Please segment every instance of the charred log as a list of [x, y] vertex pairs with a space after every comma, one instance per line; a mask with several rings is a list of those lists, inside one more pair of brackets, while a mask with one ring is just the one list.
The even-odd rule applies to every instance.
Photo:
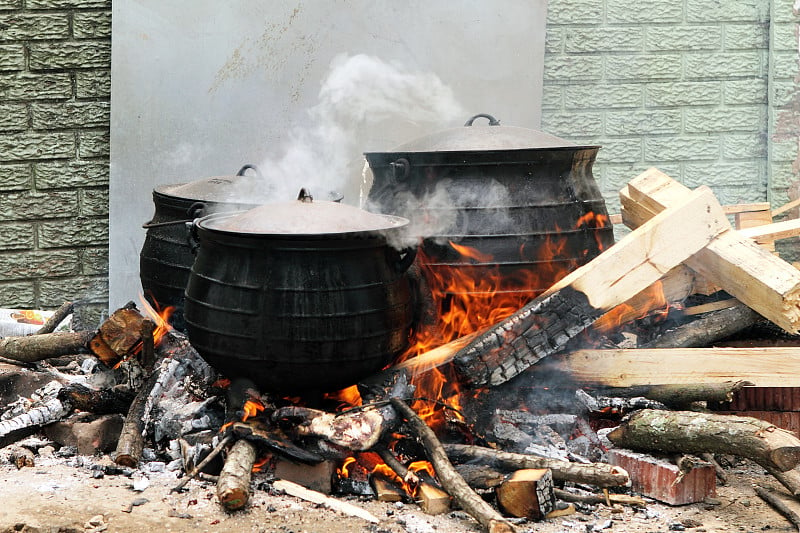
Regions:
[[74, 409], [99, 414], [127, 413], [136, 395], [130, 388], [124, 385], [101, 389], [93, 389], [78, 383], [73, 383], [64, 386], [59, 392], [57, 397], [61, 400], [69, 403]]
[[673, 348], [702, 347], [709, 346], [718, 341], [729, 337], [755, 324], [763, 319], [759, 314], [743, 304], [720, 310], [711, 312], [702, 317], [687, 323], [680, 325], [661, 334], [655, 339], [641, 346], [645, 348]]
[[599, 390], [606, 396], [627, 398], [638, 397], [644, 397], [673, 408], [686, 407], [695, 402], [728, 402], [732, 401], [735, 393], [744, 387], [754, 385], [750, 381], [728, 381], [722, 383], [667, 385], [649, 385], [603, 389]]
[[615, 445], [639, 451], [670, 453], [719, 453], [735, 455], [751, 459], [763, 466], [785, 471], [795, 468], [800, 462], [800, 440], [792, 433], [756, 418], [680, 411], [643, 410], [635, 413], [607, 436]]

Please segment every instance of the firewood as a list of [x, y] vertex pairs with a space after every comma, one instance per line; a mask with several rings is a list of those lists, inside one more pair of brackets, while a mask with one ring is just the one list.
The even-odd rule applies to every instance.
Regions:
[[442, 445], [432, 430], [425, 423], [402, 399], [392, 398], [391, 404], [406, 421], [422, 444], [429, 458], [444, 489], [451, 495], [464, 511], [474, 518], [490, 533], [513, 532], [518, 529], [507, 520], [469, 487], [450, 462]]
[[670, 453], [724, 453], [748, 458], [762, 465], [785, 471], [795, 468], [800, 462], [800, 440], [792, 433], [756, 418], [680, 411], [641, 410], [633, 414], [607, 436], [617, 446], [639, 451]]
[[127, 413], [113, 459], [116, 464], [133, 468], [137, 467], [144, 447], [144, 440], [145, 422], [150, 400], [150, 396], [160, 377], [162, 366], [158, 365], [137, 393]]
[[58, 398], [69, 403], [74, 409], [98, 414], [127, 413], [135, 397], [135, 392], [128, 387], [123, 385], [100, 389], [93, 389], [79, 383], [71, 383], [64, 386], [58, 393]]
[[575, 494], [566, 490], [555, 488], [554, 493], [557, 499], [569, 502], [589, 504], [616, 504], [629, 505], [639, 507], [646, 507], [646, 501], [640, 497], [632, 496], [622, 494], [614, 494], [606, 491], [604, 494], [586, 494], [588, 495]]
[[17, 362], [27, 363], [44, 360], [52, 357], [87, 352], [89, 344], [96, 333], [92, 331], [80, 331], [76, 332], [59, 332], [36, 335], [7, 337], [0, 339], [0, 357]]
[[225, 449], [228, 444], [233, 440], [233, 436], [228, 435], [221, 439], [212, 451], [199, 463], [191, 471], [186, 473], [184, 477], [176, 486], [172, 488], [170, 492], [180, 492], [186, 484], [192, 479], [199, 476], [204, 468]]
[[0, 422], [0, 447], [3, 447], [33, 432], [29, 430], [34, 430], [46, 424], [60, 420], [70, 413], [71, 410], [69, 405], [54, 397], [46, 401], [42, 404], [29, 410], [24, 413]]
[[347, 515], [361, 518], [372, 523], [378, 523], [381, 521], [375, 516], [366, 510], [344, 501], [329, 497], [321, 493], [308, 489], [297, 484], [286, 480], [275, 480], [272, 485], [275, 490], [282, 491], [289, 495], [311, 502], [315, 504], [324, 506]]
[[783, 496], [776, 492], [760, 486], [753, 486], [755, 493], [777, 511], [785, 517], [800, 530], [800, 503], [787, 496]]
[[752, 386], [753, 382], [743, 381], [727, 381], [719, 383], [691, 383], [676, 385], [649, 385], [620, 388], [601, 389], [603, 395], [629, 398], [641, 396], [674, 408], [684, 407], [696, 402], [706, 401], [713, 402], [728, 402], [732, 401], [735, 393], [746, 386]]
[[[763, 248], [741, 233], [731, 229], [718, 237], [686, 261], [687, 265], [789, 333], [797, 333], [800, 326], [800, 271]], [[620, 193], [625, 223], [631, 227], [635, 227], [657, 214], [684, 201], [691, 192], [687, 188], [656, 169], [651, 168], [635, 178]]]
[[141, 343], [142, 323], [145, 319], [138, 311], [133, 303], [129, 303], [117, 310], [101, 325], [98, 332], [91, 340], [89, 346], [93, 353], [107, 366], [112, 367], [131, 355], [132, 351]]
[[800, 219], [789, 220], [745, 228], [739, 231], [742, 235], [752, 239], [758, 243], [785, 239], [800, 236]]
[[73, 303], [68, 301], [63, 303], [40, 328], [35, 334], [37, 335], [46, 334], [54, 332], [57, 326], [69, 315], [73, 313], [74, 307]]
[[581, 350], [560, 356], [558, 360], [549, 363], [548, 368], [556, 368], [569, 375], [572, 380], [579, 383], [612, 387], [631, 387], [649, 385], [707, 384], [734, 381], [748, 381], [762, 387], [781, 387], [800, 386], [800, 351], [795, 347], [768, 347], [764, 348], [679, 348]]
[[401, 486], [389, 479], [385, 475], [376, 472], [371, 474], [369, 480], [377, 501], [386, 502], [396, 502], [403, 501], [407, 496]]
[[240, 439], [233, 444], [229, 451], [217, 483], [217, 495], [221, 505], [230, 511], [241, 509], [247, 505], [250, 494], [250, 485], [253, 466], [256, 460], [256, 449], [251, 443], [244, 439]]
[[720, 340], [731, 336], [757, 323], [763, 319], [759, 314], [743, 304], [730, 307], [711, 312], [702, 317], [685, 324], [677, 326], [661, 334], [653, 340], [640, 347], [646, 348], [672, 348], [709, 346]]
[[779, 470], [766, 465], [762, 465], [766, 471], [774, 477], [791, 493], [793, 497], [800, 499], [800, 471], [796, 468], [782, 472]]
[[565, 461], [549, 459], [523, 454], [504, 452], [477, 446], [453, 444], [445, 444], [444, 448], [449, 458], [457, 463], [480, 461], [481, 463], [508, 471], [529, 468], [547, 468], [551, 470], [554, 479], [594, 485], [604, 487], [627, 485], [630, 481], [628, 474], [624, 469], [603, 463], [592, 463], [582, 464]]
[[444, 513], [450, 510], [451, 506], [451, 498], [449, 494], [440, 488], [425, 482], [419, 484], [417, 492], [415, 496], [422, 511], [429, 515], [436, 515]]
[[[470, 386], [498, 385], [514, 377], [543, 358], [559, 350], [607, 311], [624, 302], [654, 283], [670, 270], [683, 262], [731, 226], [710, 189], [701, 187], [680, 203], [666, 210], [632, 232], [588, 263], [573, 271], [520, 310], [479, 336], [457, 353], [453, 361], [460, 379]], [[677, 234], [683, 237], [678, 241], [673, 237]]]
[[549, 469], [524, 469], [513, 472], [496, 490], [496, 495], [499, 507], [507, 514], [517, 517], [538, 520], [542, 519], [548, 513], [554, 509], [555, 498], [552, 474]]
[[33, 452], [30, 450], [21, 446], [12, 446], [10, 450], [9, 461], [15, 465], [19, 469], [26, 467], [31, 467], [35, 466], [35, 458]]

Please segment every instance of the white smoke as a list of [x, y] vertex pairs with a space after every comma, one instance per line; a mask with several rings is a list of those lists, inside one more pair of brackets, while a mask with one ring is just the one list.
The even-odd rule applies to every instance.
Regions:
[[[300, 187], [309, 188], [316, 199], [327, 199], [328, 192], [341, 192], [357, 186], [364, 147], [358, 145], [359, 133], [369, 126], [391, 119], [427, 124], [436, 129], [441, 129], [442, 125], [464, 117], [466, 113], [450, 89], [433, 73], [411, 71], [399, 64], [386, 62], [372, 55], [339, 55], [331, 62], [331, 70], [323, 81], [319, 93], [319, 103], [308, 111], [312, 126], [305, 128], [292, 128], [283, 144], [257, 165], [269, 188], [269, 196], [279, 201], [287, 201], [297, 197]], [[357, 198], [344, 198], [347, 203], [355, 203]]]

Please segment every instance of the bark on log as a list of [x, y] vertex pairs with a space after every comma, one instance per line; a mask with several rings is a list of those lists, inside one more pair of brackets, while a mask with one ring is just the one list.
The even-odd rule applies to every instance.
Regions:
[[[629, 299], [654, 283], [670, 270], [707, 245], [719, 234], [731, 228], [721, 207], [709, 189], [701, 186], [679, 205], [666, 210], [632, 232], [593, 260], [572, 272], [520, 310], [482, 334], [457, 353], [453, 361], [461, 382], [472, 386], [497, 385], [509, 380], [545, 357], [559, 350], [606, 312]], [[676, 233], [683, 237], [678, 247], [674, 238]]]
[[518, 529], [509, 522], [497, 511], [472, 490], [451, 464], [443, 447], [434, 433], [425, 423], [403, 400], [396, 398], [391, 398], [392, 405], [407, 422], [423, 445], [443, 487], [465, 511], [478, 521], [486, 530], [493, 533], [508, 532], [514, 532]]
[[729, 337], [753, 325], [763, 319], [759, 314], [742, 304], [712, 312], [691, 322], [676, 327], [661, 334], [654, 340], [641, 346], [645, 348], [670, 348], [701, 347], [708, 346], [719, 340]]
[[627, 485], [630, 481], [628, 473], [622, 468], [602, 463], [591, 463], [583, 464], [538, 457], [530, 455], [498, 451], [488, 448], [476, 446], [453, 444], [445, 444], [444, 448], [449, 458], [457, 463], [479, 461], [484, 464], [507, 471], [529, 468], [548, 468], [552, 471], [554, 479], [589, 484], [602, 487], [621, 486]]
[[115, 463], [126, 467], [137, 468], [144, 445], [145, 420], [148, 409], [150, 395], [159, 379], [161, 371], [161, 364], [153, 372], [137, 393], [127, 413], [121, 432], [114, 456]]
[[563, 489], [555, 488], [554, 491], [555, 495], [559, 500], [576, 503], [595, 504], [622, 504], [640, 507], [646, 507], [646, 502], [643, 498], [621, 494], [611, 494], [613, 493], [581, 495], [572, 493]]
[[37, 335], [6, 337], [0, 340], [0, 357], [22, 363], [27, 363], [39, 361], [58, 356], [86, 352], [91, 340], [96, 334], [92, 331], [81, 331], [77, 332], [60, 332]]
[[251, 443], [244, 439], [240, 439], [234, 443], [229, 452], [217, 483], [217, 495], [220, 502], [227, 510], [231, 511], [241, 509], [246, 506], [250, 495], [250, 485], [253, 466], [256, 460], [256, 449]]
[[735, 393], [745, 387], [754, 383], [746, 381], [727, 381], [722, 383], [666, 385], [648, 385], [619, 388], [605, 388], [598, 391], [606, 396], [627, 398], [638, 397], [644, 397], [674, 408], [682, 406], [687, 406], [695, 402], [707, 401], [714, 402], [728, 402], [732, 401]]
[[756, 418], [680, 411], [666, 411], [642, 410], [632, 415], [608, 435], [609, 440], [618, 446], [638, 451], [699, 454], [708, 452], [730, 454], [748, 458], [762, 465], [785, 471], [795, 468], [800, 462], [800, 440], [792, 433]]

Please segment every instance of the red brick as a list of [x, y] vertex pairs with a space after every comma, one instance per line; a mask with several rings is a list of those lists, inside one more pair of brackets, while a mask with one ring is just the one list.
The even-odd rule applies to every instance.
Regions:
[[325, 461], [316, 465], [308, 465], [296, 463], [280, 458], [278, 458], [273, 472], [275, 477], [296, 483], [310, 489], [326, 494], [330, 494], [332, 490], [333, 480], [336, 470], [336, 465], [334, 461]]
[[744, 387], [736, 393], [733, 400], [726, 408], [726, 410], [735, 411], [791, 411], [800, 412], [800, 387]]
[[776, 411], [746, 410], [744, 411], [727, 411], [719, 413], [721, 414], [731, 414], [741, 416], [751, 417], [766, 421], [780, 428], [793, 432], [800, 438], [800, 411]]
[[652, 498], [671, 505], [680, 505], [701, 502], [704, 498], [716, 495], [716, 474], [712, 465], [698, 466], [685, 475], [680, 482], [675, 483], [680, 472], [677, 466], [665, 460], [653, 456], [624, 449], [611, 449], [608, 453], [608, 462], [626, 470], [630, 474], [632, 490], [646, 497]]

